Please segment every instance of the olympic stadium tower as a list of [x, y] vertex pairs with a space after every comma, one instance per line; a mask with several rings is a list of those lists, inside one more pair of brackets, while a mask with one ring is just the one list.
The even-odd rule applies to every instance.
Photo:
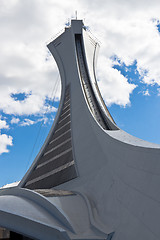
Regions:
[[97, 84], [95, 70], [99, 43], [89, 34], [81, 20], [71, 20], [71, 26], [65, 28], [64, 32], [51, 42], [48, 47], [58, 66], [62, 84], [59, 108], [49, 134], [39, 153], [28, 171], [18, 186], [0, 190], [0, 226], [9, 232], [8, 239], [25, 239], [56, 240], [67, 239], [96, 240], [100, 239], [113, 240], [160, 240], [159, 222], [160, 218], [160, 146], [136, 138], [119, 129], [105, 105]]

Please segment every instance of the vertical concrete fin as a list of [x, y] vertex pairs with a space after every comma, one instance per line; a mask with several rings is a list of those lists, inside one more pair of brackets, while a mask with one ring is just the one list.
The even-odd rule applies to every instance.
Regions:
[[[99, 126], [105, 130], [113, 130], [117, 129], [113, 119], [106, 107], [104, 109], [104, 103], [102, 97], [100, 98], [99, 90], [97, 85], [94, 72], [95, 62], [95, 54], [97, 47], [95, 41], [87, 34], [82, 21], [80, 20], [72, 20], [70, 27], [65, 29], [65, 31], [47, 46], [54, 57], [59, 69], [62, 85], [62, 90], [59, 110], [50, 132], [43, 146], [31, 167], [20, 183], [20, 186], [31, 189], [40, 189], [51, 188], [60, 185], [77, 177], [77, 172], [75, 166], [75, 161], [72, 134], [72, 115], [73, 111], [72, 106], [75, 101], [72, 97], [73, 90], [77, 93], [77, 97], [80, 92], [79, 101], [83, 101], [84, 109], [86, 106], [87, 113], [84, 117], [88, 118], [87, 114], [92, 115], [94, 119], [99, 125]], [[88, 50], [91, 53], [89, 58]]]

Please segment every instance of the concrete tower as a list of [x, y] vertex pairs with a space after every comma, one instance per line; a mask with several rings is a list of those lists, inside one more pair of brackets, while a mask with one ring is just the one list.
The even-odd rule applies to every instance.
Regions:
[[81, 20], [72, 20], [71, 25], [59, 36], [47, 46], [54, 57], [58, 66], [62, 83], [62, 90], [60, 103], [57, 115], [46, 141], [32, 165], [20, 183], [18, 187], [7, 189], [0, 191], [0, 226], [9, 229], [13, 235], [18, 233], [31, 239], [90, 239], [123, 240], [160, 240], [160, 234], [159, 222], [160, 216], [160, 193], [159, 189], [160, 179], [160, 146], [143, 141], [128, 134], [118, 128], [105, 105], [96, 82], [95, 67], [99, 45], [87, 32]]

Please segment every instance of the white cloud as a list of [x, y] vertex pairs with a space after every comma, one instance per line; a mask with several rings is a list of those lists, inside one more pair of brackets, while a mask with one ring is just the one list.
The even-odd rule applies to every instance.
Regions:
[[20, 119], [18, 118], [12, 117], [11, 122], [11, 124], [15, 124], [19, 123]]
[[145, 96], [150, 96], [149, 90], [148, 89], [144, 91], [141, 93]]
[[[7, 93], [4, 97], [4, 93], [0, 98], [0, 107], [3, 111], [5, 114], [24, 115], [39, 114], [43, 114], [46, 112], [54, 112], [58, 110], [54, 107], [50, 107], [49, 105], [45, 104], [45, 97], [40, 95], [40, 93], [30, 94], [22, 101], [15, 100], [11, 95], [11, 94]], [[6, 98], [6, 101], [3, 101], [2, 97]]]
[[14, 144], [12, 142], [13, 138], [12, 137], [5, 134], [0, 134], [0, 154], [9, 152], [10, 151], [6, 148], [9, 146], [12, 146]]
[[99, 59], [99, 65], [97, 75], [99, 79], [101, 79], [100, 83], [99, 81], [98, 84], [100, 89], [105, 100], [107, 105], [112, 105], [110, 104], [115, 103], [117, 104], [125, 107], [125, 106], [130, 104], [129, 96], [136, 87], [136, 86], [137, 85], [128, 83], [126, 78], [116, 69], [112, 68], [112, 64], [111, 60], [107, 60], [105, 57], [101, 56]]
[[[0, 156], [2, 153], [6, 153], [9, 152], [8, 148], [6, 147], [11, 146], [13, 145], [12, 140], [13, 140], [12, 136], [7, 135], [5, 134], [1, 134], [1, 129], [6, 130], [4, 129], [9, 129], [9, 125], [7, 124], [6, 120], [2, 119], [4, 120], [0, 119]], [[1, 115], [0, 117], [1, 119]]]
[[20, 125], [21, 126], [29, 126], [35, 124], [36, 122], [30, 119], [23, 119], [25, 120], [21, 122]]
[[0, 129], [8, 129], [9, 127], [9, 126], [6, 121], [7, 120], [1, 120], [0, 118]]
[[48, 119], [46, 116], [41, 117], [43, 118], [39, 118], [35, 120], [33, 120], [26, 118], [22, 121], [20, 122], [19, 126], [29, 126], [35, 124], [39, 122], [43, 122], [41, 123], [45, 125], [47, 123]]
[[[48, 24], [45, 26], [43, 21], [40, 16], [44, 6], [40, 6], [40, 2], [27, 1], [15, 1], [11, 0], [12, 4], [6, 5], [4, 1], [0, 2], [1, 13], [0, 16], [0, 23], [1, 35], [6, 36], [0, 40], [1, 46], [0, 45], [1, 55], [0, 62], [1, 66], [0, 75], [1, 84], [0, 97], [0, 108], [4, 113], [17, 115], [40, 114], [44, 113], [46, 109], [45, 104], [45, 98], [50, 97], [51, 93], [55, 86], [57, 80], [60, 82], [57, 76], [57, 68], [53, 59], [48, 53], [45, 43], [48, 37], [44, 34]], [[19, 92], [32, 93], [23, 101], [17, 101], [11, 97], [11, 93], [21, 93]], [[54, 93], [58, 98], [60, 93], [60, 88]]]
[[45, 124], [44, 125], [48, 122], [48, 118], [46, 117], [44, 117], [38, 120], [38, 121], [43, 123], [41, 124]]

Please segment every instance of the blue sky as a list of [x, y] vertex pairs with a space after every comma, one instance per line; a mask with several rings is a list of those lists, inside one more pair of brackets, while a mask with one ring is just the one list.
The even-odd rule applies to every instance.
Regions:
[[160, 23], [160, 5], [159, 1], [154, 0], [150, 3], [143, 0], [139, 1], [133, 0], [128, 1], [122, 0], [93, 0], [91, 3], [89, 0], [58, 2], [54, 0], [10, 0], [9, 3], [4, 0], [0, 0], [0, 48], [1, 53], [0, 60], [0, 139], [0, 161], [1, 165], [0, 186], [9, 183], [20, 180], [34, 159], [47, 135], [51, 126], [57, 110], [60, 96], [60, 79], [56, 65], [52, 57], [46, 47], [47, 42], [64, 28], [68, 21], [75, 16], [75, 10], [78, 10], [78, 18], [83, 19], [86, 26], [98, 39], [101, 44], [97, 66], [97, 80], [104, 99], [118, 126], [122, 129], [135, 136], [145, 140], [160, 144], [160, 128], [159, 124], [160, 114]]
[[146, 84], [143, 83], [143, 77], [140, 76], [137, 70], [137, 64], [136, 59], [131, 66], [127, 66], [123, 63], [120, 65], [114, 65], [113, 67], [120, 71], [126, 78], [127, 76], [128, 81], [137, 85], [132, 95], [130, 96], [131, 106], [123, 108], [118, 105], [113, 104], [110, 108], [111, 113], [113, 114], [116, 121], [119, 127], [131, 134], [135, 136], [143, 139], [149, 141], [160, 144], [160, 135], [159, 137], [160, 129], [159, 123], [160, 115], [160, 108], [159, 110], [160, 105], [159, 88], [156, 83], [152, 85]]

